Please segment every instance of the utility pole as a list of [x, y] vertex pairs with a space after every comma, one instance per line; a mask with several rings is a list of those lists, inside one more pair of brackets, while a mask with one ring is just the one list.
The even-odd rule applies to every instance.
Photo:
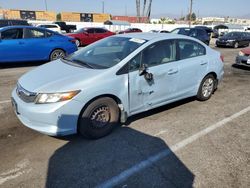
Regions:
[[189, 19], [189, 27], [191, 27], [192, 11], [193, 1], [194, 0], [190, 0], [190, 6]]
[[136, 0], [136, 4], [137, 18], [137, 22], [140, 22], [140, 0]]
[[46, 12], [48, 10], [47, 7], [47, 0], [44, 0]]
[[152, 0], [149, 0], [148, 9], [146, 15], [149, 22], [150, 20], [151, 10], [152, 4]]
[[105, 8], [104, 10], [105, 4], [104, 6], [104, 1], [102, 1], [102, 13], [104, 13], [104, 12]]

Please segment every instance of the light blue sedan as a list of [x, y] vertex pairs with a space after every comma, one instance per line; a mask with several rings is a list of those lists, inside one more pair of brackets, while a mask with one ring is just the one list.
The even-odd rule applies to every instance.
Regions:
[[220, 53], [212, 49], [196, 39], [181, 35], [171, 34], [135, 33], [137, 34], [127, 34], [114, 36], [103, 39], [84, 48], [76, 52], [69, 57], [52, 62], [41, 66], [23, 75], [18, 81], [17, 86], [12, 93], [12, 101], [16, 114], [23, 124], [30, 128], [49, 135], [64, 135], [73, 134], [78, 132], [88, 138], [100, 138], [110, 133], [119, 122], [125, 122], [128, 117], [187, 97], [196, 96], [198, 100], [204, 101], [209, 99], [217, 87], [223, 76], [223, 62]]
[[50, 60], [51, 61], [63, 57], [76, 51], [77, 49], [75, 43], [75, 39], [60, 34], [44, 28], [40, 28], [29, 26], [9, 26], [7, 27], [0, 28], [0, 63], [18, 62], [37, 61], [46, 61]]

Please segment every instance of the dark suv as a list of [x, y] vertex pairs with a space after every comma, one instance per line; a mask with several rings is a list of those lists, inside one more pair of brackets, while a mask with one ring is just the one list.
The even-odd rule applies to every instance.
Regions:
[[210, 41], [210, 37], [209, 35], [204, 29], [200, 28], [193, 28], [183, 27], [181, 28], [177, 28], [171, 31], [171, 33], [180, 34], [196, 38], [200, 40], [206, 44], [209, 45]]
[[5, 19], [0, 19], [0, 28], [3, 27], [8, 26], [21, 25], [25, 25], [29, 26], [28, 22], [25, 20], [19, 20]]

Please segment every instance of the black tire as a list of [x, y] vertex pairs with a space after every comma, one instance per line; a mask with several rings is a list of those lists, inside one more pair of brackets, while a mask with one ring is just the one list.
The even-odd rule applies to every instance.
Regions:
[[235, 42], [233, 47], [236, 48], [240, 47], [239, 46], [239, 43], [237, 42]]
[[214, 91], [217, 86], [216, 80], [215, 79], [213, 75], [211, 74], [208, 75], [204, 78], [203, 79], [199, 87], [199, 89], [197, 95], [198, 96], [196, 96], [199, 101], [205, 101], [209, 99], [212, 95]]
[[65, 52], [61, 49], [56, 49], [52, 51], [50, 55], [50, 61], [51, 61], [65, 57]]
[[112, 132], [113, 129], [118, 125], [119, 117], [119, 109], [117, 103], [112, 99], [108, 97], [104, 97], [98, 99], [94, 101], [90, 104], [87, 107], [82, 113], [80, 116], [78, 123], [78, 130], [80, 134], [87, 138], [93, 139], [97, 139], [105, 136]]

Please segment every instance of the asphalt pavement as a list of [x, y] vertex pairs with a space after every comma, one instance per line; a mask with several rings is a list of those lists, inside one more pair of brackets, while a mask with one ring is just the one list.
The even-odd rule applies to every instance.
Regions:
[[239, 67], [234, 65], [234, 59], [240, 49], [214, 48], [221, 52], [224, 57], [225, 76], [223, 80], [210, 100], [203, 102], [199, 102], [194, 98], [190, 98], [131, 117], [125, 124], [115, 130], [110, 136], [97, 140], [87, 140], [78, 135], [57, 138], [44, 135], [27, 128], [22, 125], [16, 117], [10, 104], [10, 94], [20, 76], [39, 65], [35, 64], [7, 66], [0, 69], [0, 178], [0, 187], [8, 188], [17, 187], [68, 187], [120, 187], [124, 188], [131, 187], [214, 187], [250, 187], [250, 68]]

